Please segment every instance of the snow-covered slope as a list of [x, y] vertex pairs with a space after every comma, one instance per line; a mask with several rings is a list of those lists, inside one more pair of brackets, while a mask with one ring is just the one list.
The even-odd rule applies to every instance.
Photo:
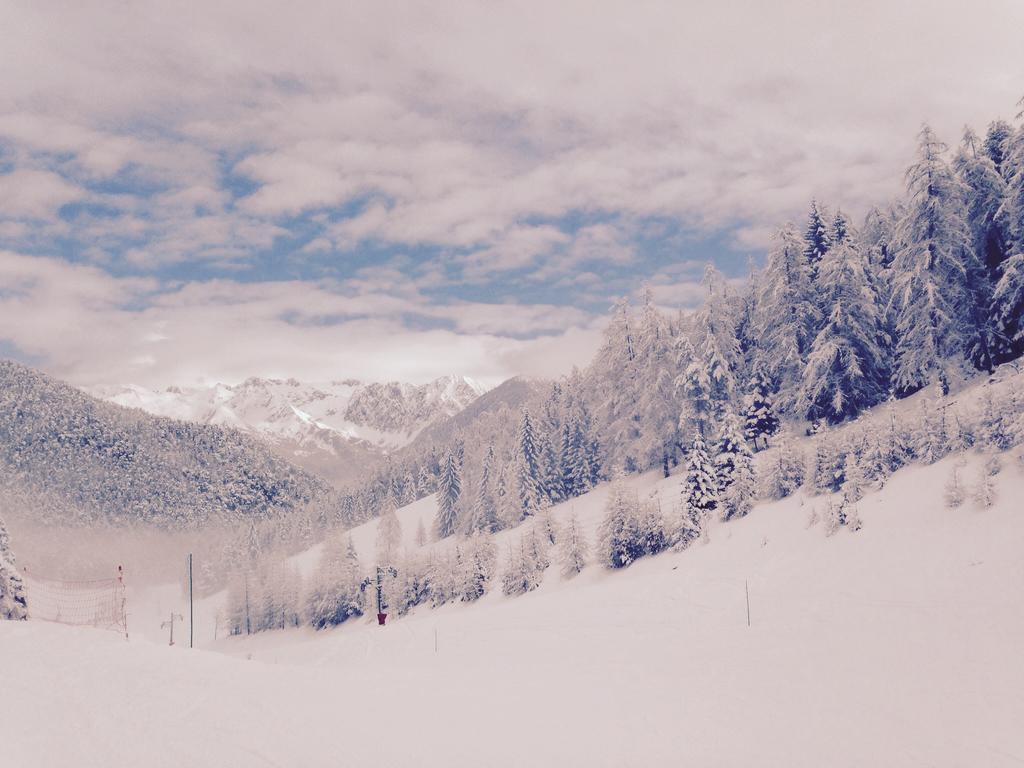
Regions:
[[308, 383], [291, 380], [251, 378], [235, 386], [223, 384], [191, 388], [170, 387], [160, 392], [134, 386], [98, 389], [94, 394], [117, 404], [183, 420], [232, 427], [259, 437], [288, 459], [337, 483], [356, 479], [383, 453], [409, 444], [424, 429], [461, 411], [485, 391], [479, 384], [465, 377], [447, 376], [423, 385], [396, 383], [362, 383], [354, 380]]
[[[708, 542], [641, 561], [618, 573], [593, 566], [566, 582], [551, 568], [540, 590], [510, 599], [493, 590], [477, 604], [422, 608], [381, 628], [364, 619], [319, 634], [308, 628], [212, 641], [211, 605], [202, 606], [196, 629], [203, 650], [170, 649], [137, 637], [145, 620], [144, 595], [133, 596], [134, 639], [127, 644], [112, 634], [32, 623], [0, 623], [0, 660], [4, 681], [0, 705], [0, 741], [8, 765], [289, 766], [524, 766], [867, 766], [1012, 766], [1024, 759], [1024, 660], [1024, 518], [1018, 508], [1024, 485], [1019, 463], [1006, 458], [994, 507], [946, 509], [941, 493], [954, 456], [937, 464], [904, 469], [859, 504], [865, 527], [827, 537], [821, 524], [810, 525], [811, 511], [823, 498], [801, 495], [758, 506], [746, 519], [712, 525]], [[556, 519], [574, 510], [592, 535], [608, 490], [604, 487], [554, 509]], [[651, 474], [629, 480], [640, 496], [656, 493], [669, 505], [678, 491], [678, 479]], [[432, 499], [399, 510], [408, 542], [417, 520], [433, 516]], [[375, 521], [353, 531], [356, 545], [366, 554], [374, 538]], [[973, 478], [984, 457], [972, 454], [962, 476]], [[308, 569], [317, 555], [309, 551], [299, 562]], [[518, 533], [500, 533], [499, 547]]]

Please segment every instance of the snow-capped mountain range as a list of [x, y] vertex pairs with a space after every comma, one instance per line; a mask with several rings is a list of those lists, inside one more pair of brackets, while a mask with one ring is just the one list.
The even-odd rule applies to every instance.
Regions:
[[232, 427], [262, 439], [279, 454], [337, 484], [357, 479], [361, 472], [385, 454], [409, 444], [426, 427], [457, 414], [484, 393], [485, 387], [466, 377], [451, 375], [420, 385], [396, 382], [366, 383], [351, 379], [316, 383], [302, 382], [292, 379], [250, 378], [237, 385], [222, 384], [194, 387], [171, 387], [158, 391], [134, 385], [93, 389], [91, 393], [112, 403], [186, 421]]

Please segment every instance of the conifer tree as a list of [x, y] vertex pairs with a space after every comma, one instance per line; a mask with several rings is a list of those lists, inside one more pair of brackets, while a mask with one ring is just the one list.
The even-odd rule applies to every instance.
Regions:
[[438, 483], [437, 500], [438, 508], [435, 526], [437, 536], [439, 540], [448, 537], [456, 531], [458, 514], [457, 505], [461, 492], [461, 480], [458, 464], [454, 452], [449, 452], [442, 466], [442, 471]]
[[541, 501], [548, 496], [543, 484], [543, 475], [540, 462], [537, 436], [528, 410], [523, 409], [517, 438], [515, 467], [520, 519], [536, 514], [540, 507]]
[[886, 393], [888, 376], [883, 351], [879, 344], [882, 333], [877, 308], [877, 296], [868, 274], [869, 266], [863, 253], [849, 237], [836, 240], [819, 264], [818, 287], [828, 309], [827, 317], [811, 345], [802, 379], [799, 404], [809, 420], [825, 418], [834, 423], [841, 421], [880, 401]]
[[340, 623], [353, 616], [362, 615], [363, 603], [361, 588], [362, 576], [359, 560], [350, 538], [342, 532], [331, 536], [324, 543], [323, 550], [308, 593], [306, 613], [313, 627], [319, 629]]
[[717, 478], [719, 491], [722, 492], [732, 484], [735, 472], [738, 464], [752, 461], [752, 454], [747, 444], [738, 418], [731, 411], [727, 411], [723, 416], [714, 464]]
[[817, 201], [812, 199], [804, 236], [804, 256], [810, 268], [810, 276], [812, 280], [816, 278], [819, 264], [832, 244], [831, 235], [827, 221], [827, 214]]
[[492, 474], [495, 460], [494, 448], [489, 446], [484, 456], [476, 494], [467, 523], [467, 530], [471, 533], [493, 533], [500, 529], [497, 504], [494, 494]]
[[754, 322], [758, 338], [755, 359], [763, 374], [778, 392], [776, 402], [781, 411], [788, 411], [794, 406], [806, 357], [820, 321], [821, 313], [815, 301], [811, 279], [811, 269], [804, 251], [804, 243], [791, 223], [776, 233], [759, 286]]
[[489, 583], [494, 574], [496, 559], [496, 548], [490, 536], [476, 532], [464, 542], [460, 550], [459, 572], [460, 580], [459, 590], [461, 600], [465, 602], [475, 601], [485, 594]]
[[575, 514], [571, 513], [565, 523], [557, 547], [562, 576], [569, 579], [581, 572], [585, 566], [589, 555], [589, 546]]
[[918, 159], [907, 171], [909, 207], [900, 228], [900, 245], [893, 265], [896, 271], [895, 296], [899, 303], [896, 328], [895, 366], [893, 382], [898, 392], [910, 393], [934, 381], [948, 381], [947, 367], [961, 359], [966, 351], [965, 329], [970, 327], [973, 297], [968, 288], [968, 271], [966, 261], [970, 253], [970, 233], [966, 223], [965, 188], [943, 157], [946, 148], [926, 125], [920, 133]]
[[621, 480], [617, 479], [613, 483], [605, 507], [605, 513], [598, 530], [597, 551], [600, 562], [607, 567], [615, 569], [625, 567], [644, 554], [637, 523], [636, 507]]
[[744, 434], [753, 444], [755, 452], [759, 448], [758, 439], [762, 440], [764, 449], [769, 447], [769, 438], [778, 432], [779, 426], [779, 420], [775, 413], [771, 396], [771, 384], [764, 366], [759, 363], [755, 363], [753, 373], [750, 380], [750, 389], [745, 399], [744, 408]]
[[682, 496], [681, 503], [683, 519], [682, 533], [679, 537], [680, 543], [684, 546], [703, 532], [708, 519], [720, 505], [718, 477], [701, 433], [695, 433], [686, 458], [686, 474], [681, 488]]
[[389, 495], [385, 499], [383, 510], [378, 521], [376, 540], [376, 564], [382, 566], [391, 565], [398, 556], [402, 538], [402, 529], [396, 513], [395, 500]]
[[1024, 353], [1024, 124], [1005, 137], [1002, 173], [1007, 183], [1006, 195], [999, 216], [1004, 224], [1008, 243], [1008, 258], [1001, 264], [997, 274], [992, 304], [992, 314], [1002, 339], [1006, 340], [1006, 347], [1001, 350], [1000, 360], [1014, 359]]
[[16, 566], [15, 559], [10, 547], [10, 538], [4, 522], [0, 517], [0, 620], [23, 620], [28, 618], [28, 605], [23, 582]]

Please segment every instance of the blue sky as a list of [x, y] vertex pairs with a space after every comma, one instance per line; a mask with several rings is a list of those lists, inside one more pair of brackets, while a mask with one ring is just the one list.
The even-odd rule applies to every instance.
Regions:
[[914, 2], [817, 3], [567, 2], [557, 4], [247, 3], [213, 3], [8, 4], [0, 13], [0, 275], [0, 350], [85, 385], [138, 383], [150, 386], [273, 375], [306, 378], [424, 379], [457, 371], [493, 384], [512, 374], [553, 376], [590, 359], [609, 303], [649, 281], [665, 308], [692, 308], [706, 261], [737, 277], [764, 254], [772, 229], [803, 214], [813, 195], [858, 216], [897, 193], [920, 123], [926, 119], [952, 144], [966, 122], [982, 130], [990, 119], [1013, 114], [1024, 72], [1016, 31], [1024, 26], [1021, 3], [990, 0], [968, 15], [954, 2], [930, 3], [927, 17]]

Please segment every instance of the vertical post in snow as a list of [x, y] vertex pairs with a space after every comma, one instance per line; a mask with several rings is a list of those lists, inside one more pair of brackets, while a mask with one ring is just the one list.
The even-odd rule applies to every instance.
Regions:
[[745, 582], [746, 610], [747, 616], [747, 626], [750, 627], [750, 617], [749, 594], [749, 587], [748, 582], [746, 579]]
[[438, 639], [437, 630], [435, 626], [434, 633], [434, 648], [436, 654], [438, 650]]
[[190, 637], [190, 648], [194, 648], [194, 617], [193, 594], [193, 555], [189, 552], [188, 559], [188, 581], [189, 585]]
[[251, 625], [249, 599], [248, 578], [248, 569], [245, 575], [245, 602], [246, 624], [246, 633], [247, 635], [251, 634]]

